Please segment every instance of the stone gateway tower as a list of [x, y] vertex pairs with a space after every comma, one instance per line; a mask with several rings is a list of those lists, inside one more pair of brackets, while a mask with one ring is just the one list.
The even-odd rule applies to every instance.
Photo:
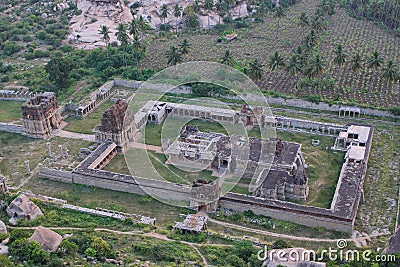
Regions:
[[215, 181], [211, 182], [200, 180], [195, 180], [192, 184], [190, 192], [190, 207], [195, 208], [199, 210], [204, 208], [207, 213], [212, 213], [217, 211], [218, 205], [218, 201], [221, 196], [221, 190], [220, 185]]
[[101, 125], [94, 130], [95, 136], [95, 140], [100, 143], [109, 140], [115, 142], [118, 148], [118, 152], [124, 152], [126, 149], [128, 144], [134, 140], [135, 128], [134, 119], [128, 107], [128, 104], [121, 99], [119, 99], [115, 104], [104, 112], [102, 120]]
[[37, 138], [47, 139], [52, 137], [53, 131], [60, 128], [62, 120], [55, 93], [53, 92], [46, 92], [36, 96], [32, 98], [22, 105], [22, 113], [23, 129], [22, 134], [30, 137]]

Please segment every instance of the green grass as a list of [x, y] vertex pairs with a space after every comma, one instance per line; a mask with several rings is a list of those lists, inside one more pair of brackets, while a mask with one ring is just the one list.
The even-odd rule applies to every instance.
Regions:
[[4, 122], [7, 123], [15, 121], [19, 121], [22, 115], [21, 107], [23, 103], [22, 101], [9, 101], [3, 100], [5, 101], [0, 101], [0, 122]]
[[70, 184], [34, 177], [23, 187], [35, 193], [59, 198], [67, 200], [69, 204], [84, 206], [90, 208], [94, 208], [98, 207], [120, 211], [142, 215], [157, 218], [157, 225], [164, 226], [180, 220], [179, 214], [184, 213], [188, 213], [187, 209], [169, 205], [154, 199], [148, 202], [148, 199], [144, 200], [144, 196], [135, 194], [109, 190], [93, 187], [75, 184]]
[[10, 184], [17, 186], [22, 179], [27, 178], [26, 169], [24, 166], [24, 161], [29, 159], [30, 168], [32, 170], [47, 157], [47, 142], [50, 142], [53, 153], [58, 153], [58, 145], [63, 145], [67, 147], [70, 155], [78, 160], [79, 150], [82, 147], [87, 147], [92, 144], [91, 142], [78, 140], [74, 140], [58, 137], [53, 137], [50, 141], [31, 138], [17, 134], [2, 132], [0, 132], [0, 141], [1, 145], [0, 150], [0, 174], [4, 175], [10, 180]]
[[68, 117], [65, 121], [69, 124], [63, 129], [68, 131], [86, 134], [91, 134], [93, 133], [93, 129], [101, 124], [101, 120], [103, 116], [104, 111], [108, 108], [112, 106], [114, 104], [110, 101], [106, 101], [89, 115], [83, 118], [72, 117]]
[[[309, 178], [309, 195], [305, 204], [315, 206], [326, 208], [330, 207], [333, 196], [336, 189], [337, 183], [342, 165], [344, 161], [344, 152], [331, 151], [330, 147], [334, 144], [334, 138], [328, 137], [310, 135], [301, 133], [277, 131], [277, 137], [283, 140], [300, 143], [302, 146], [301, 151], [302, 149], [303, 156], [308, 167], [306, 171]], [[320, 140], [320, 145], [315, 147], [311, 145], [311, 139]]]
[[20, 222], [20, 226], [39, 226], [39, 225], [47, 227], [56, 226], [60, 227], [63, 226], [81, 228], [105, 228], [126, 231], [138, 230], [139, 229], [136, 224], [133, 223], [129, 220], [118, 220], [113, 218], [97, 216], [85, 213], [61, 208], [61, 207], [49, 205], [38, 201], [35, 201], [45, 215], [43, 216], [31, 221], [26, 221], [24, 220]]
[[[193, 180], [197, 179], [208, 180], [208, 181], [217, 179], [211, 175], [212, 171], [208, 170], [204, 170], [200, 172], [190, 172], [182, 170], [179, 168], [165, 163], [166, 159], [165, 155], [154, 153], [152, 150], [147, 153], [143, 150], [137, 149], [130, 149], [128, 159], [130, 168], [132, 171], [132, 175], [142, 177], [160, 180], [164, 179], [170, 182], [185, 184], [191, 184]], [[117, 155], [105, 166], [104, 170], [131, 175], [124, 156], [122, 155]]]

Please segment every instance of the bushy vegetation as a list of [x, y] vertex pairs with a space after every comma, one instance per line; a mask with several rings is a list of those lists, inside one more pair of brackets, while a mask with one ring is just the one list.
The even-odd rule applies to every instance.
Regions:
[[355, 0], [342, 0], [343, 5], [349, 9], [352, 15], [370, 20], [372, 20], [384, 25], [388, 28], [396, 32], [400, 37], [400, 7], [397, 0], [387, 0], [383, 1], [373, 0]]
[[200, 250], [206, 258], [210, 265], [221, 266], [227, 266], [242, 267], [251, 266], [253, 267], [260, 266], [260, 262], [257, 258], [257, 249], [253, 246], [251, 242], [247, 241], [240, 241], [235, 244], [234, 247], [219, 247], [215, 246], [205, 247], [201, 247]]

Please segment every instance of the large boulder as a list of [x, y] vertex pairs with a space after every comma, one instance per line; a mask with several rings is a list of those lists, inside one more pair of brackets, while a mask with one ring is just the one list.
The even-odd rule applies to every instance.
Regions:
[[7, 233], [7, 228], [4, 222], [0, 220], [0, 233]]
[[386, 254], [399, 254], [400, 252], [400, 226], [395, 233], [389, 238], [387, 247], [384, 249], [383, 253]]
[[39, 226], [30, 238], [31, 241], [37, 241], [40, 245], [41, 249], [42, 249], [49, 252], [55, 252], [58, 248], [63, 239], [62, 236], [55, 232], [47, 228], [40, 226]]
[[21, 195], [14, 199], [7, 208], [6, 211], [8, 215], [11, 219], [10, 218], [10, 223], [15, 224], [17, 223], [17, 221], [22, 219], [33, 220], [40, 216], [43, 216], [43, 214], [39, 207], [34, 203], [31, 201], [29, 199], [26, 195], [22, 194]]

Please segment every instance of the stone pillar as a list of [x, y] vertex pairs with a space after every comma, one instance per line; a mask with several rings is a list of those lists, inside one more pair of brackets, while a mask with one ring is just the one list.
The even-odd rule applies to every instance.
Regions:
[[47, 142], [46, 146], [47, 144], [48, 153], [48, 157], [51, 158], [52, 157], [51, 148], [51, 144], [52, 143], [48, 142]]
[[58, 145], [59, 152], [59, 156], [62, 157], [63, 155], [63, 146], [62, 145]]
[[26, 174], [29, 175], [31, 174], [31, 168], [30, 170], [29, 160], [25, 160], [27, 161], [24, 161], [24, 164], [26, 168]]

